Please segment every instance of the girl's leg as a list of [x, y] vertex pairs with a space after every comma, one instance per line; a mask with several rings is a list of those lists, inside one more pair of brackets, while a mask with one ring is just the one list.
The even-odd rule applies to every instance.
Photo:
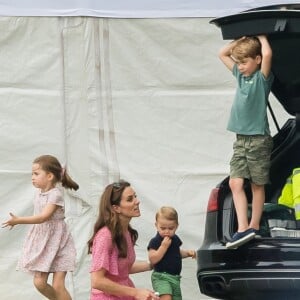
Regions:
[[36, 272], [33, 279], [34, 283], [34, 285], [38, 291], [48, 299], [51, 300], [58, 300], [57, 295], [55, 291], [52, 286], [47, 283], [49, 273], [40, 272]]
[[57, 300], [72, 300], [71, 296], [70, 295], [65, 286], [65, 279], [67, 272], [57, 272], [53, 273], [53, 282], [52, 284], [57, 296]]

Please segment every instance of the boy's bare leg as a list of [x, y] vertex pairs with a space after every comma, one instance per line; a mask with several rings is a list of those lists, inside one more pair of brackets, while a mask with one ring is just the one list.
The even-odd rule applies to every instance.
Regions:
[[265, 199], [265, 192], [264, 185], [257, 185], [253, 183], [251, 185], [253, 197], [252, 204], [252, 214], [250, 224], [250, 228], [255, 228], [253, 229], [259, 230], [261, 217], [262, 215]]
[[242, 178], [230, 178], [229, 183], [229, 185], [231, 189], [236, 212], [238, 221], [238, 232], [242, 232], [248, 229], [249, 228], [248, 219], [248, 204], [246, 196], [244, 189], [244, 179]]

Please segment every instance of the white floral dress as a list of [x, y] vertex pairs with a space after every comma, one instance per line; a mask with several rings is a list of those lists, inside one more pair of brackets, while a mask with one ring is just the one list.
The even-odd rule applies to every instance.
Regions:
[[50, 219], [40, 224], [33, 224], [26, 236], [23, 248], [23, 253], [19, 261], [17, 269], [27, 272], [44, 272], [75, 271], [76, 251], [73, 239], [64, 220], [64, 202], [61, 190], [57, 187], [43, 193], [39, 189], [36, 193], [34, 199], [34, 214], [39, 214], [48, 203], [55, 204], [59, 207], [57, 209]]

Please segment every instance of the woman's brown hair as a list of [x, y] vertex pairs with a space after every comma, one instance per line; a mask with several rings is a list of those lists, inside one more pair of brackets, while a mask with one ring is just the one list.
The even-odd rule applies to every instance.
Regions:
[[[94, 226], [94, 230], [92, 236], [88, 242], [88, 253], [92, 252], [93, 241], [95, 236], [100, 229], [107, 226], [111, 233], [113, 242], [117, 247], [119, 251], [119, 257], [127, 257], [127, 243], [124, 237], [123, 230], [121, 226], [119, 216], [112, 207], [114, 205], [119, 205], [122, 197], [123, 192], [125, 188], [130, 186], [130, 183], [122, 180], [118, 182], [107, 185], [100, 199], [99, 212], [98, 217]], [[138, 232], [129, 225], [128, 230], [131, 236], [132, 242], [135, 244], [138, 238]]]

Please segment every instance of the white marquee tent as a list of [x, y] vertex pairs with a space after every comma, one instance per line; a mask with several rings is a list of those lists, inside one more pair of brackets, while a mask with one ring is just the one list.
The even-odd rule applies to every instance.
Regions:
[[[140, 235], [136, 249], [138, 259], [147, 259], [147, 242], [155, 234], [154, 217], [156, 210], [162, 205], [172, 205], [178, 210], [180, 218], [179, 234], [186, 248], [199, 248], [203, 238], [207, 199], [211, 188], [228, 173], [233, 135], [225, 130], [235, 85], [234, 79], [216, 57], [223, 42], [220, 30], [208, 22], [215, 17], [277, 2], [244, 0], [238, 1], [155, 0], [69, 1], [10, 1], [0, 1], [0, 133], [1, 223], [7, 219], [10, 211], [20, 216], [32, 214], [32, 201], [34, 189], [31, 184], [31, 163], [36, 156], [49, 153], [57, 156], [81, 187], [77, 192], [66, 192], [66, 220], [75, 238], [78, 255], [76, 272], [68, 275], [67, 283], [74, 300], [87, 300], [89, 296], [89, 269], [90, 258], [87, 254], [86, 242], [89, 238], [96, 215], [100, 194], [107, 183], [123, 178], [132, 183], [141, 201], [142, 216], [132, 222]], [[2, 300], [30, 299], [37, 300], [42, 298], [34, 288], [30, 276], [15, 270], [25, 234], [28, 229], [27, 225], [20, 225], [11, 230], [0, 229], [0, 291]], [[196, 262], [187, 258], [183, 263], [182, 285], [184, 300], [206, 299], [199, 291], [196, 280]], [[137, 286], [151, 287], [149, 272], [132, 276]], [[281, 125], [288, 117], [274, 98], [270, 99]]]
[[270, 5], [288, 3], [298, 3], [294, 0], [289, 1], [279, 0], [230, 0], [226, 1], [212, 0], [208, 1], [190, 0], [129, 0], [125, 1], [121, 0], [114, 0], [110, 1], [100, 0], [95, 1], [81, 0], [68, 0], [54, 1], [46, 0], [42, 1], [36, 0], [0, 0], [0, 16], [86, 16], [116, 18], [163, 18], [186, 17], [213, 17], [235, 13], [250, 9], [256, 7], [260, 7]]

